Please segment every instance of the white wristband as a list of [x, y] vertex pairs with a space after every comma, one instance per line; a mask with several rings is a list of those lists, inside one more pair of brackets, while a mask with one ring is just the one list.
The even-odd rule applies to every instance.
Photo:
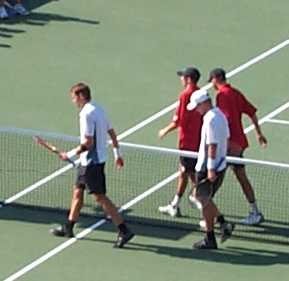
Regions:
[[210, 157], [208, 157], [207, 164], [207, 169], [209, 170], [217, 168], [216, 167], [216, 159], [214, 159]]
[[67, 157], [70, 159], [77, 155], [77, 148], [75, 148], [71, 150], [66, 153]]
[[113, 154], [115, 159], [117, 159], [121, 157], [121, 154], [119, 148], [113, 147]]

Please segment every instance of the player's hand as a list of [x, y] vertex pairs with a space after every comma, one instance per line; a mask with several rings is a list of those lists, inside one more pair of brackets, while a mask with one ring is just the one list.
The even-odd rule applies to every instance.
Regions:
[[68, 159], [67, 154], [66, 152], [59, 152], [59, 154], [58, 154], [60, 159], [64, 161], [68, 161], [69, 157]]
[[163, 139], [166, 134], [166, 130], [165, 129], [161, 129], [161, 131], [160, 129], [158, 135], [160, 139]]
[[215, 170], [210, 170], [212, 169], [208, 170], [208, 172], [207, 177], [210, 182], [214, 182], [217, 178], [217, 176]]
[[123, 168], [124, 164], [124, 161], [122, 157], [120, 157], [116, 159], [115, 162], [117, 169], [119, 169]]
[[264, 148], [268, 147], [267, 146], [267, 140], [263, 134], [258, 134], [257, 136], [257, 140], [260, 146]]

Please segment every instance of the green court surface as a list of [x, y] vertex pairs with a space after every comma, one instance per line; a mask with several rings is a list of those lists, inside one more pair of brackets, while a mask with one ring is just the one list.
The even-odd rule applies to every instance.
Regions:
[[[175, 72], [179, 68], [188, 65], [196, 65], [202, 71], [201, 86], [206, 85], [209, 69], [219, 66], [232, 70], [288, 39], [288, 1], [231, 1], [227, 0], [215, 1], [160, 1], [103, 0], [89, 1], [67, 1], [26, 0], [25, 4], [31, 12], [28, 17], [17, 17], [0, 22], [1, 117], [0, 127], [15, 127], [77, 136], [78, 132], [77, 115], [68, 95], [70, 87], [78, 81], [85, 81], [91, 86], [95, 100], [106, 108], [116, 130], [122, 133], [176, 101], [181, 86]], [[173, 220], [158, 214], [157, 207], [170, 199], [175, 189], [175, 181], [128, 209], [125, 214], [137, 236], [124, 250], [116, 250], [112, 248], [116, 233], [113, 226], [107, 223], [43, 262], [39, 259], [68, 240], [56, 239], [48, 233], [50, 227], [65, 220], [65, 213], [57, 207], [68, 208], [74, 171], [70, 171], [50, 181], [41, 188], [25, 196], [12, 205], [0, 208], [1, 247], [0, 280], [16, 280], [15, 273], [27, 268], [19, 280], [150, 280], [268, 280], [276, 278], [280, 281], [288, 281], [289, 265], [288, 170], [254, 167], [249, 172], [266, 219], [265, 223], [258, 227], [242, 227], [238, 223], [234, 238], [219, 246], [219, 250], [208, 252], [191, 251], [192, 243], [203, 237], [198, 227], [199, 213], [190, 209], [185, 199], [182, 206], [185, 217]], [[230, 81], [242, 90], [258, 108], [258, 114], [269, 143], [267, 150], [257, 146], [253, 130], [247, 133], [251, 146], [246, 153], [248, 158], [288, 163], [289, 111], [286, 107], [266, 120], [261, 119], [289, 102], [288, 69], [289, 49], [287, 45], [232, 77]], [[1, 159], [0, 173], [1, 179], [0, 200], [6, 199], [63, 167], [62, 163], [34, 145], [31, 140], [32, 133], [16, 135], [0, 132]], [[120, 207], [176, 171], [177, 157], [159, 156], [129, 150], [125, 153], [126, 167], [122, 172], [114, 172], [112, 160], [107, 164], [108, 186], [112, 198]], [[217, 199], [230, 219], [237, 222], [247, 214], [248, 206], [232, 174], [228, 173], [224, 186]], [[122, 139], [129, 142], [175, 148], [177, 135], [173, 133], [161, 142], [156, 133], [171, 120], [171, 112]], [[76, 227], [77, 234], [100, 219], [95, 216], [99, 209], [87, 198], [84, 213]], [[74, 142], [58, 140], [57, 144], [64, 149], [72, 146]], [[42, 208], [27, 208], [27, 204], [36, 205]], [[40, 262], [34, 267], [33, 261]]]

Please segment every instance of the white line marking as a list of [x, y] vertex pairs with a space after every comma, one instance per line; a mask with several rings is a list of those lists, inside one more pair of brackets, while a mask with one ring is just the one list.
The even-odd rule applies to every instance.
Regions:
[[[30, 264], [25, 267], [12, 275], [3, 281], [10, 281], [15, 280], [29, 271], [42, 263], [57, 253], [61, 252], [64, 249], [73, 244], [77, 241], [77, 238], [72, 238], [59, 246], [45, 255], [48, 255], [45, 259], [43, 256], [33, 262], [33, 266], [31, 267], [32, 264]], [[227, 74], [227, 77], [231, 77], [244, 70], [254, 64], [271, 55], [289, 44], [289, 39], [279, 44], [267, 51], [256, 57], [232, 71]], [[118, 136], [119, 140], [120, 140], [135, 132], [153, 121], [176, 107], [177, 106], [177, 102], [164, 109], [143, 121], [137, 125], [129, 129]], [[92, 226], [79, 233], [87, 233], [83, 237], [89, 233], [93, 230]], [[60, 249], [50, 256], [49, 253], [59, 248]], [[202, 88], [208, 89], [211, 87], [211, 83]], [[271, 113], [266, 116], [260, 120], [267, 119], [263, 123], [268, 119], [272, 117], [268, 118]], [[245, 131], [246, 133], [254, 129], [249, 127]], [[74, 166], [70, 164], [63, 168], [68, 168], [68, 169]], [[172, 176], [178, 177], [178, 173], [175, 173]], [[93, 225], [98, 225], [102, 221], [100, 221]], [[276, 112], [279, 110], [277, 109], [274, 111]], [[66, 245], [67, 242], [67, 246], [64, 247], [63, 245]], [[101, 226], [104, 222], [100, 224]], [[95, 230], [98, 226], [94, 228]], [[158, 185], [162, 183], [156, 184]], [[279, 107], [282, 108], [283, 106]]]
[[[47, 260], [53, 256], [59, 253], [79, 240], [83, 238], [97, 228], [101, 226], [106, 223], [106, 219], [102, 219], [85, 229], [76, 235], [76, 237], [71, 238], [48, 252], [44, 255], [34, 261], [15, 273], [5, 279], [4, 281], [12, 281], [17, 279], [33, 269]], [[179, 173], [178, 171], [172, 175], [166, 178], [143, 193], [132, 200], [123, 205], [119, 210], [120, 213], [136, 204], [143, 199], [156, 191], [160, 189], [170, 182], [178, 177]]]
[[[229, 78], [235, 75], [266, 58], [271, 55], [280, 50], [288, 45], [289, 45], [289, 38], [281, 43], [270, 49], [264, 52], [256, 57], [252, 59], [240, 66], [229, 72], [225, 75]], [[176, 108], [178, 102], [176, 102], [149, 117], [131, 128], [120, 134], [118, 138], [121, 140], [126, 137], [146, 126], [152, 122], [157, 119]], [[207, 90], [211, 88], [213, 84], [209, 83], [203, 87], [202, 88]]]
[[[3, 281], [12, 281], [17, 279], [38, 266], [50, 258], [59, 253], [79, 240], [83, 238], [97, 228], [104, 224], [107, 220], [103, 219], [90, 226], [78, 234], [77, 234], [75, 238], [72, 238], [61, 244], [47, 253], [26, 266], [10, 276]], [[124, 205], [119, 209], [120, 212], [124, 211], [137, 203], [154, 192], [158, 190], [169, 183], [177, 178], [180, 172], [176, 172], [162, 181], [157, 184]], [[259, 124], [266, 122], [270, 116], [275, 116], [281, 112], [289, 107], [289, 101], [287, 103], [279, 107], [259, 120]], [[255, 126], [249, 126], [244, 130], [246, 134], [253, 130]]]
[[289, 125], [289, 121], [285, 120], [277, 119], [269, 119], [265, 122], [272, 123], [273, 123], [285, 125]]
[[[289, 108], [289, 102], [287, 102], [276, 109], [259, 120], [259, 123], [260, 125], [266, 122], [272, 118], [276, 116], [282, 112]], [[254, 129], [254, 125], [250, 125], [249, 127], [244, 130], [244, 131], [246, 134], [250, 131]]]
[[[231, 77], [243, 71], [254, 64], [262, 60], [280, 50], [288, 45], [289, 45], [289, 38], [274, 47], [266, 51], [242, 65], [231, 71], [227, 73], [227, 77]], [[176, 102], [171, 105], [163, 109], [157, 113], [146, 119], [141, 122], [133, 127], [118, 135], [118, 139], [121, 140], [130, 135], [149, 124], [163, 115], [171, 111], [176, 107], [178, 102]], [[31, 187], [28, 187], [22, 191], [19, 195], [17, 194], [8, 199], [4, 201], [6, 204], [11, 203], [17, 199], [12, 200], [11, 198], [16, 198], [18, 199], [31, 191]], [[48, 179], [45, 183], [59, 175], [56, 171], [51, 175], [42, 180]], [[61, 169], [66, 171], [74, 167], [70, 164]], [[211, 88], [212, 84], [210, 83], [202, 88], [207, 90]], [[276, 115], [269, 115], [266, 120], [260, 120], [261, 122], [260, 124], [264, 123], [268, 119]], [[31, 186], [35, 186], [32, 190], [40, 186], [41, 185], [37, 182]], [[245, 130], [250, 130], [253, 125]], [[280, 106], [280, 112], [284, 110]], [[79, 160], [74, 163], [76, 164], [79, 163]], [[288, 109], [288, 102], [286, 105]], [[57, 176], [51, 176], [55, 174]]]

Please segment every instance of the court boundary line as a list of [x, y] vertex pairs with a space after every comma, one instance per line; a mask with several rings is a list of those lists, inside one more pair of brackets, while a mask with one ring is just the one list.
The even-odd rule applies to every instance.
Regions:
[[289, 121], [288, 120], [276, 119], [272, 118], [274, 119], [270, 119], [265, 122], [276, 124], [285, 125], [289, 125]]
[[[91, 226], [82, 231], [83, 236], [80, 238], [77, 234], [75, 238], [72, 238], [61, 244], [57, 247], [50, 251], [45, 255], [42, 256], [10, 276], [3, 281], [12, 281], [17, 279], [33, 269], [47, 260], [51, 257], [57, 254], [77, 241], [84, 237], [107, 221], [103, 219], [97, 222]], [[289, 38], [281, 43], [270, 49], [264, 52], [258, 56], [250, 60], [246, 63], [238, 67], [227, 74], [228, 78], [233, 76], [271, 55], [283, 48], [289, 44]], [[140, 128], [140, 124], [144, 124], [145, 121], [152, 118], [152, 116], [135, 126], [121, 134], [118, 137], [120, 140], [135, 132], [141, 128], [152, 122], [163, 115], [161, 115], [154, 119], [145, 125]], [[281, 106], [272, 112], [260, 119], [259, 124], [263, 124], [267, 120], [274, 116], [273, 112], [277, 114], [281, 113], [280, 108], [289, 108], [289, 101]], [[253, 130], [254, 126], [252, 125], [244, 130], [246, 134], [252, 130]], [[210, 83], [203, 87], [202, 89], [209, 88], [213, 85]], [[52, 255], [48, 256], [49, 253], [55, 251], [55, 249], [60, 249]], [[165, 111], [172, 106], [172, 105], [162, 110], [158, 113]], [[72, 168], [74, 165], [70, 164], [65, 167]], [[120, 209], [122, 212], [122, 208], [131, 202], [131, 200]], [[173, 104], [175, 109], [177, 102]], [[178, 176], [178, 172], [172, 175]], [[154, 187], [159, 185], [160, 183], [154, 186]], [[133, 131], [132, 128], [136, 128]], [[171, 177], [170, 175], [167, 179]], [[170, 182], [169, 180], [166, 184]], [[66, 245], [65, 247], [62, 245]]]
[[[105, 219], [101, 219], [79, 233], [73, 238], [71, 238], [46, 253], [21, 269], [17, 271], [13, 274], [9, 276], [2, 281], [13, 281], [24, 275], [44, 262], [54, 256], [83, 238], [89, 234], [94, 230], [98, 228], [108, 221]], [[120, 213], [134, 205], [154, 192], [160, 189], [178, 177], [179, 173], [180, 172], [176, 172], [169, 176], [149, 189], [143, 193], [139, 195], [132, 200], [124, 204], [119, 210]], [[265, 123], [269, 119], [275, 116], [288, 108], [289, 108], [289, 101], [282, 105], [259, 120], [259, 124]], [[254, 126], [249, 126], [243, 131], [247, 134], [254, 129]]]

